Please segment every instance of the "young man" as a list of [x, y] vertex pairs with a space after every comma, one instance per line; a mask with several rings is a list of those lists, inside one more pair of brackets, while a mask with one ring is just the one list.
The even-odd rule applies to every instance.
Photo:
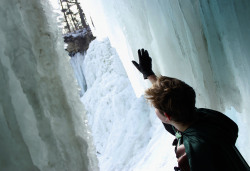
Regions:
[[233, 121], [223, 114], [213, 110], [201, 108], [198, 110], [195, 106], [195, 93], [192, 87], [191, 87], [182, 81], [177, 79], [163, 76], [157, 78], [152, 70], [152, 60], [146, 50], [142, 49], [138, 51], [139, 63], [132, 61], [135, 66], [143, 75], [145, 79], [149, 79], [152, 83], [154, 85], [145, 92], [147, 98], [155, 108], [156, 115], [163, 123], [167, 131], [176, 136], [177, 140], [173, 143], [176, 145], [176, 155], [179, 166], [174, 170], [189, 171], [249, 171], [250, 169], [248, 165], [235, 146], [235, 144], [238, 134], [238, 126]]

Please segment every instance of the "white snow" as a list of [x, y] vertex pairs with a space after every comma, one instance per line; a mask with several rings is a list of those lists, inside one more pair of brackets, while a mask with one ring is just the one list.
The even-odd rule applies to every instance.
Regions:
[[139, 98], [136, 97], [122, 64], [114, 48], [112, 48], [108, 39], [105, 39], [101, 41], [95, 40], [91, 43], [86, 55], [81, 58], [85, 58], [83, 66], [88, 89], [81, 99], [86, 109], [89, 123], [92, 129], [93, 138], [96, 147], [100, 170], [107, 171], [115, 170], [119, 171], [138, 170], [172, 170], [176, 164], [176, 160], [173, 146], [171, 146], [174, 137], [166, 132], [161, 122], [156, 117], [153, 110], [146, 102], [143, 96]]
[[[250, 60], [249, 56], [250, 32], [249, 27], [250, 1], [244, 1], [229, 0], [225, 1], [173, 0], [160, 0], [156, 1], [142, 0], [81, 0], [87, 16], [92, 18], [95, 25], [94, 31], [99, 37], [108, 36], [109, 40], [93, 41], [85, 57], [78, 55], [72, 62], [78, 79], [74, 79], [69, 59], [64, 51], [61, 31], [56, 26], [61, 17], [58, 13], [58, 7], [53, 11], [50, 7], [49, 1], [43, 0], [0, 0], [0, 9], [0, 79], [0, 170], [46, 170], [50, 171], [63, 170], [98, 170], [96, 155], [98, 159], [100, 170], [104, 171], [121, 170], [172, 170], [176, 163], [174, 151], [172, 146], [173, 136], [166, 132], [162, 124], [156, 117], [153, 109], [146, 102], [142, 95], [145, 89], [149, 85], [131, 63], [133, 59], [137, 60], [137, 49], [142, 48], [148, 49], [153, 59], [153, 68], [155, 73], [180, 78], [195, 88], [197, 95], [197, 106], [211, 108], [224, 112], [238, 124], [240, 130], [237, 145], [244, 158], [250, 163], [250, 139], [249, 135], [250, 115], [250, 91], [249, 86]], [[85, 106], [80, 102], [78, 94], [81, 87], [88, 87], [81, 100]], [[92, 147], [92, 134], [95, 147]], [[85, 80], [80, 76], [84, 72]], [[90, 132], [86, 124], [92, 128]], [[81, 86], [77, 87], [77, 80]]]
[[145, 82], [140, 74], [131, 63], [133, 59], [138, 60], [137, 51], [140, 47], [148, 50], [153, 60], [153, 68], [156, 74], [160, 74], [178, 78], [193, 86], [197, 95], [197, 107], [205, 107], [221, 111], [230, 116], [239, 125], [239, 134], [237, 145], [240, 151], [249, 164], [250, 160], [250, 139], [248, 131], [250, 130], [250, 99], [249, 101], [250, 93], [250, 60], [249, 56], [250, 52], [250, 23], [249, 19], [250, 13], [250, 1], [238, 1], [234, 0], [222, 1], [210, 1], [188, 0], [179, 1], [173, 0], [161, 0], [157, 1], [141, 0], [82, 0], [82, 2], [87, 18], [92, 18], [95, 26], [95, 33], [99, 36], [107, 35], [113, 47], [115, 47], [121, 59], [135, 92], [139, 96], [144, 92], [147, 82]]
[[72, 33], [67, 33], [63, 36], [67, 36], [66, 37], [68, 36], [77, 37], [83, 37], [87, 34], [87, 30], [85, 29], [79, 29], [81, 30], [77, 30]]

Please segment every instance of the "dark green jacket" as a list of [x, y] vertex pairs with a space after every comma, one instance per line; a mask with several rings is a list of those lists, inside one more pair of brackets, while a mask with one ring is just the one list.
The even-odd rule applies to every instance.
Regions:
[[[185, 150], [187, 154], [191, 171], [249, 171], [250, 169], [248, 165], [235, 146], [235, 143], [238, 136], [238, 127], [235, 122], [234, 122], [222, 113], [213, 110], [205, 109], [196, 109], [196, 113], [198, 118], [196, 122], [190, 126], [187, 130], [182, 133], [182, 142], [185, 146]], [[169, 125], [164, 124], [165, 128], [171, 133], [175, 133], [175, 130], [171, 130]]]

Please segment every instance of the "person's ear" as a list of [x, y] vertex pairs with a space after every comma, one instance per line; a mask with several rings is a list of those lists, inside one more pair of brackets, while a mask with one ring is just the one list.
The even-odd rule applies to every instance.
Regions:
[[171, 117], [165, 112], [164, 111], [164, 116], [166, 116], [166, 117], [170, 122], [171, 118]]

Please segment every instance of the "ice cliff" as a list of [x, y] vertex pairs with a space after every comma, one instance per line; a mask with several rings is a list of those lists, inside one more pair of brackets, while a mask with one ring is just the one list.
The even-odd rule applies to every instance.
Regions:
[[148, 49], [153, 61], [153, 68], [156, 73], [172, 77], [176, 77], [183, 80], [195, 88], [197, 95], [197, 107], [205, 107], [214, 109], [225, 113], [233, 119], [239, 126], [239, 136], [237, 144], [241, 152], [248, 162], [250, 162], [249, 150], [245, 150], [250, 148], [250, 139], [248, 135], [250, 120], [250, 108], [249, 103], [250, 91], [250, 56], [249, 58], [250, 51], [249, 47], [250, 41], [250, 1], [244, 0], [161, 0], [157, 1], [143, 0], [111, 0], [107, 1], [103, 0], [82, 0], [82, 4], [85, 9], [86, 16], [91, 16], [94, 23], [97, 35], [107, 35], [112, 45], [116, 48], [137, 95], [142, 94], [145, 88], [146, 83], [131, 63], [131, 60], [138, 60], [137, 55], [137, 49], [142, 48]]
[[[104, 35], [109, 37], [111, 45], [107, 39], [99, 42], [95, 41], [91, 44], [84, 61], [78, 53], [73, 62], [78, 82], [85, 82], [82, 100], [87, 111], [87, 116], [84, 108], [79, 99], [78, 87], [66, 53], [63, 49], [62, 36], [57, 27], [56, 13], [52, 12], [50, 4], [44, 0], [0, 0], [0, 7], [0, 95], [0, 170], [98, 170], [96, 154], [102, 170], [172, 170], [176, 160], [171, 146], [172, 138], [165, 130], [143, 98], [136, 98], [143, 93], [147, 83], [133, 66], [130, 61], [137, 58], [137, 49], [146, 47], [152, 57], [154, 71], [158, 74], [166, 75], [184, 80], [195, 88], [197, 95], [197, 107], [206, 107], [218, 110], [225, 113], [239, 125], [240, 130], [237, 146], [246, 160], [250, 162], [249, 150], [250, 146], [249, 130], [250, 120], [249, 92], [250, 52], [249, 46], [250, 42], [250, 1], [244, 0], [160, 0], [156, 1], [142, 0], [82, 0], [86, 15], [91, 17], [95, 26], [95, 32], [97, 36]], [[92, 137], [88, 131], [87, 122], [91, 127], [95, 149], [92, 144]], [[80, 76], [84, 72], [84, 79]], [[111, 46], [116, 48], [117, 52]]]
[[[155, 115], [153, 109], [146, 102], [143, 96], [137, 98], [132, 87], [124, 68], [116, 51], [110, 44], [107, 38], [101, 41], [95, 40], [91, 43], [85, 56], [78, 54], [70, 59], [76, 61], [85, 58], [81, 66], [86, 80], [83, 84], [86, 84], [88, 88], [81, 98], [87, 112], [88, 123], [91, 127], [97, 156], [99, 160], [99, 164], [100, 170], [106, 171], [117, 170], [121, 171], [134, 170], [172, 170], [177, 163], [173, 148], [171, 145], [174, 137], [165, 131], [162, 124]], [[78, 72], [78, 77], [82, 73]]]
[[97, 170], [97, 161], [95, 157], [90, 134], [87, 129], [84, 108], [80, 101], [75, 78], [67, 56], [63, 49], [63, 42], [61, 32], [58, 28], [56, 20], [57, 16], [52, 10], [50, 5], [47, 1], [39, 0], [30, 1], [28, 0], [0, 0], [0, 7], [0, 46], [0, 79], [1, 77], [0, 89], [0, 170], [24, 170], [44, 170], [48, 171], [69, 170], [75, 171], [84, 170]]

